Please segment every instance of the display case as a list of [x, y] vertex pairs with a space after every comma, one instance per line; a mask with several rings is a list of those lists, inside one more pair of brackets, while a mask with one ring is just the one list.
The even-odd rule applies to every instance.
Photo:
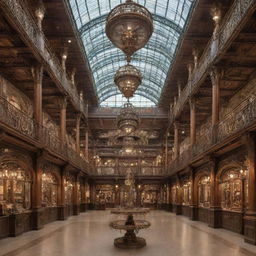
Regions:
[[8, 164], [3, 164], [0, 168], [0, 202], [1, 208], [0, 215], [7, 215], [15, 213], [20, 213], [25, 211], [31, 208], [31, 179], [29, 173], [15, 164], [10, 163]]
[[42, 176], [42, 206], [45, 207], [53, 207], [57, 206], [57, 196], [58, 186], [56, 178], [52, 173], [48, 172], [44, 172]]
[[182, 205], [189, 205], [191, 200], [191, 182], [186, 180], [182, 185], [181, 189], [182, 195], [181, 193], [182, 197]]
[[68, 205], [72, 205], [73, 203], [74, 186], [74, 178], [71, 176], [67, 176], [66, 179], [65, 186], [64, 190], [65, 188], [65, 204]]
[[219, 187], [220, 185], [221, 205], [222, 209], [227, 210], [235, 210], [239, 211], [243, 210], [243, 195], [247, 195], [244, 193], [245, 187], [243, 183], [244, 179], [239, 170], [229, 170], [225, 172], [221, 175], [220, 182]]
[[210, 177], [206, 175], [200, 178], [198, 182], [198, 206], [203, 208], [207, 208], [210, 207]]
[[101, 205], [105, 205], [105, 207], [114, 207], [115, 201], [115, 193], [114, 186], [112, 185], [97, 185], [96, 188], [96, 204]]

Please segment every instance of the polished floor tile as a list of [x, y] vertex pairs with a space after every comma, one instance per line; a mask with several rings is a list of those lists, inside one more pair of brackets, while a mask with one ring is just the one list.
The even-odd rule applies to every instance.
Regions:
[[8, 238], [0, 240], [0, 255], [3, 256], [68, 256], [150, 256], [249, 256], [256, 256], [256, 247], [243, 242], [242, 236], [222, 229], [214, 229], [208, 228], [206, 224], [190, 221], [186, 218], [162, 211], [152, 211], [145, 217], [153, 224], [149, 229], [138, 232], [143, 237], [147, 240], [147, 246], [141, 249], [133, 250], [124, 250], [113, 247], [113, 239], [123, 235], [119, 231], [113, 230], [107, 225], [118, 216], [111, 215], [109, 211], [89, 211], [78, 216], [72, 217], [65, 221], [59, 221], [46, 225], [41, 231], [32, 231], [15, 238]]

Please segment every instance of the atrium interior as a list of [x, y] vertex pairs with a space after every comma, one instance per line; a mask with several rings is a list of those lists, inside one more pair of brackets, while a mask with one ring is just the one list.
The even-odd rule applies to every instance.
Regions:
[[217, 255], [256, 256], [256, 49], [256, 0], [1, 0], [0, 5], [0, 256], [61, 255], [69, 256], [148, 255], [210, 256]]

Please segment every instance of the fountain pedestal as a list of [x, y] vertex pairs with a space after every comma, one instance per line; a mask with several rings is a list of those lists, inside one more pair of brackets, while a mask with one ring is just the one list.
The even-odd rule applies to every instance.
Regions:
[[130, 249], [141, 248], [145, 246], [146, 246], [146, 241], [144, 238], [138, 237], [136, 235], [136, 230], [137, 232], [141, 229], [144, 229], [149, 227], [151, 225], [149, 221], [143, 220], [134, 220], [134, 214], [148, 213], [148, 209], [139, 209], [134, 208], [136, 209], [123, 209], [113, 210], [112, 213], [119, 214], [126, 214], [128, 219], [124, 220], [119, 220], [111, 222], [110, 225], [112, 228], [120, 230], [125, 230], [126, 232], [124, 236], [122, 237], [116, 238], [114, 241], [114, 245], [119, 248], [126, 249]]

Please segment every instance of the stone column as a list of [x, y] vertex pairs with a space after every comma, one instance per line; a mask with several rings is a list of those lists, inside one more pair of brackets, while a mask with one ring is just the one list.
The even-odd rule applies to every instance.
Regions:
[[42, 165], [42, 152], [38, 152], [35, 161], [35, 166], [34, 164], [35, 169], [32, 186], [32, 229], [33, 229], [37, 230], [42, 228], [43, 226], [43, 221], [42, 214], [43, 216], [42, 199], [42, 176], [43, 172]]
[[190, 167], [189, 166], [190, 179], [191, 185], [190, 183], [191, 188], [191, 192], [190, 209], [190, 219], [194, 221], [197, 220], [198, 220], [197, 213], [196, 194], [195, 196], [196, 189], [195, 191], [195, 174], [194, 170]]
[[190, 143], [192, 147], [195, 144], [196, 140], [196, 103], [195, 98], [194, 98], [190, 100]]
[[60, 199], [58, 207], [59, 208], [58, 217], [59, 220], [66, 220], [67, 218], [67, 214], [65, 202], [65, 186], [66, 180], [67, 166], [63, 166], [61, 170], [60, 190]]
[[176, 181], [176, 186], [177, 186], [179, 187], [176, 187], [177, 195], [176, 213], [176, 215], [181, 215], [182, 213], [182, 203], [181, 186], [180, 179], [178, 175], [177, 173], [176, 177], [177, 183]]
[[179, 124], [176, 120], [174, 123], [174, 159], [176, 159], [179, 155]]
[[247, 133], [243, 138], [245, 144], [247, 149], [247, 154], [248, 176], [248, 209], [245, 214], [244, 221], [244, 226], [245, 242], [247, 242], [256, 245], [256, 149], [255, 140], [256, 138], [255, 133]]
[[80, 205], [78, 201], [78, 187], [80, 180], [80, 176], [78, 172], [75, 176], [74, 190], [73, 207], [73, 215], [79, 215], [80, 209]]
[[67, 98], [65, 97], [61, 97], [60, 100], [60, 138], [62, 145], [65, 145], [66, 143], [66, 114], [67, 102]]
[[76, 120], [76, 150], [79, 155], [80, 153], [80, 125], [81, 117], [81, 113], [79, 113], [78, 115], [77, 113]]
[[36, 122], [38, 125], [42, 125], [42, 85], [43, 69], [42, 65], [38, 65], [34, 67], [33, 67], [31, 71], [32, 71], [32, 75], [34, 80], [34, 118]]
[[88, 141], [89, 137], [88, 139], [89, 135], [88, 137], [88, 131], [86, 128], [85, 135], [85, 149], [84, 147], [85, 153], [85, 157], [88, 162], [89, 158], [89, 154], [88, 149], [89, 151], [88, 146], [89, 142]]
[[211, 196], [209, 214], [209, 220], [208, 224], [210, 227], [217, 228], [221, 227], [221, 209], [219, 204], [218, 179], [217, 181], [218, 164], [217, 160], [215, 157], [211, 156], [209, 160], [210, 168], [210, 194]]
[[219, 120], [220, 102], [220, 81], [221, 75], [220, 70], [219, 70], [215, 67], [211, 70], [210, 75], [212, 83], [212, 125], [214, 128], [217, 124]]
[[168, 133], [166, 134], [165, 143], [165, 171], [167, 174], [168, 164]]

